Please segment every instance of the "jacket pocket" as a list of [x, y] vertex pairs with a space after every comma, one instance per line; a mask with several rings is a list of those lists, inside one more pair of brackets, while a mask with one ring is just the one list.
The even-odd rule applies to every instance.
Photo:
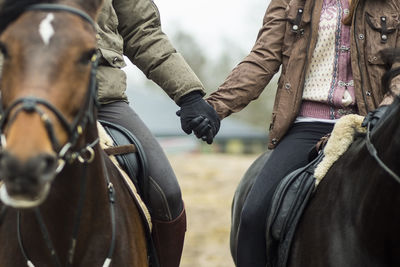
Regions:
[[368, 26], [366, 30], [366, 35], [371, 51], [376, 51], [380, 48], [390, 47], [394, 45], [396, 41], [398, 29], [400, 25], [399, 14], [392, 13], [372, 14], [366, 12], [365, 17], [366, 22]]
[[286, 10], [286, 22], [287, 20], [286, 26], [282, 49], [282, 54], [285, 56], [290, 56], [294, 44], [299, 38], [303, 37], [305, 32], [309, 27], [307, 27], [310, 22], [310, 15], [304, 12], [304, 3], [296, 1], [291, 1], [288, 6]]
[[383, 96], [381, 78], [387, 70], [387, 67], [381, 54], [381, 51], [388, 48], [392, 48], [396, 47], [397, 38], [400, 24], [400, 15], [395, 13], [387, 12], [386, 11], [379, 14], [365, 13], [366, 30], [365, 32], [366, 44], [365, 44], [367, 64], [367, 70], [372, 92], [371, 92], [377, 104], [380, 102]]
[[126, 66], [126, 64], [122, 55], [115, 51], [108, 49], [103, 48], [99, 48], [99, 51], [101, 55], [100, 65], [106, 65], [111, 66], [117, 68], [122, 68]]

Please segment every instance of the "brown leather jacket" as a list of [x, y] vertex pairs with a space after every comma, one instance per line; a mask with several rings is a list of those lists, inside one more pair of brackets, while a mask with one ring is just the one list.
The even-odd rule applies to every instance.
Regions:
[[[316, 45], [318, 32], [319, 21], [323, 0], [271, 0], [263, 21], [263, 25], [259, 32], [256, 43], [248, 56], [234, 68], [223, 84], [207, 100], [217, 111], [221, 119], [244, 108], [247, 104], [258, 97], [274, 75], [282, 67], [271, 121], [268, 146], [271, 150], [283, 137], [297, 116], [300, 108], [307, 64], [310, 60]], [[400, 0], [352, 0], [358, 1], [351, 28], [351, 58], [357, 106], [360, 114], [364, 115], [369, 111], [375, 109], [384, 99], [381, 78], [386, 69], [379, 52], [386, 48], [400, 47]], [[392, 81], [392, 86], [400, 87], [400, 77]]]

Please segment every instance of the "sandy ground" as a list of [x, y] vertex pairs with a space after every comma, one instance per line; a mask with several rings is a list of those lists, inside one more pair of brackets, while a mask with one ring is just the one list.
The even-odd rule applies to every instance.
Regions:
[[232, 199], [238, 183], [245, 172], [258, 155], [239, 155], [217, 154], [180, 154], [176, 155], [168, 155], [180, 183], [186, 207], [188, 219], [188, 229], [181, 264], [182, 267], [233, 267], [234, 265], [230, 254], [229, 243], [230, 221], [230, 212]]

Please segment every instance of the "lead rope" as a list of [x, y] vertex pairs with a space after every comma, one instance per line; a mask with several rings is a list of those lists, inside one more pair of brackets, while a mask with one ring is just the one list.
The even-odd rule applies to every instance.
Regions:
[[370, 123], [368, 123], [366, 137], [366, 144], [367, 148], [370, 153], [371, 156], [376, 160], [380, 167], [388, 173], [393, 178], [399, 183], [400, 183], [400, 177], [389, 168], [379, 157], [376, 149], [372, 143], [370, 139]]

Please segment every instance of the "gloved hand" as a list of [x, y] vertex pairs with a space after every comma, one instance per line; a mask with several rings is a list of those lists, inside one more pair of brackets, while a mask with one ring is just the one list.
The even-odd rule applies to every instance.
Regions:
[[369, 112], [365, 117], [361, 125], [363, 127], [367, 127], [369, 122], [370, 125], [370, 129], [371, 129], [375, 126], [378, 121], [383, 115], [386, 111], [388, 107], [387, 105], [383, 105], [374, 110]]
[[181, 108], [176, 114], [180, 117], [182, 130], [189, 135], [193, 131], [196, 137], [205, 141], [209, 144], [213, 143], [213, 139], [218, 132], [220, 127], [220, 120], [216, 112], [213, 107], [206, 102], [199, 91], [194, 91], [184, 96], [179, 100], [178, 104]]

